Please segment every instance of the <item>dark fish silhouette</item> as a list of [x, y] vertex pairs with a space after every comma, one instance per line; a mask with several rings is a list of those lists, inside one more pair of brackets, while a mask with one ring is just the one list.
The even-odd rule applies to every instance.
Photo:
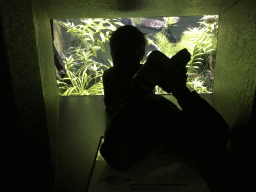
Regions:
[[213, 17], [206, 17], [204, 21], [204, 22], [208, 24], [212, 24], [218, 21], [219, 21], [219, 20]]

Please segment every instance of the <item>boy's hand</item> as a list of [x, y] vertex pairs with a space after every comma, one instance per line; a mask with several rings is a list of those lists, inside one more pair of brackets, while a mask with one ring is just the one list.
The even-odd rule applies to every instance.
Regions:
[[169, 93], [175, 93], [183, 90], [186, 89], [187, 74], [187, 70], [186, 66], [189, 61], [190, 61], [191, 57], [191, 56], [187, 49], [183, 49], [176, 54], [170, 59], [170, 66], [171, 74], [162, 82], [158, 85], [164, 90]]
[[186, 66], [184, 67], [179, 66], [175, 66], [175, 68], [173, 70], [172, 77], [171, 75], [169, 82], [170, 80], [170, 88], [172, 93], [174, 93], [184, 90], [186, 87], [187, 78], [188, 74], [187, 76], [187, 71]]

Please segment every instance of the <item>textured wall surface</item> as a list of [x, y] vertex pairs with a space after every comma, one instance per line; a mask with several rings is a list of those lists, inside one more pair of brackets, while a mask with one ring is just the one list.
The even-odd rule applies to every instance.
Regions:
[[[216, 62], [215, 81], [212, 97], [216, 108], [231, 127], [241, 124], [245, 124], [249, 120], [255, 87], [255, 31], [256, 25], [255, 0], [158, 0], [146, 0], [142, 1], [132, 0], [128, 1], [112, 0], [79, 0], [75, 1], [65, 0], [1, 0], [1, 7], [5, 37], [10, 65], [11, 76], [15, 94], [16, 108], [18, 112], [20, 121], [29, 137], [34, 146], [34, 152], [29, 153], [29, 149], [23, 157], [29, 157], [19, 162], [20, 166], [27, 167], [23, 171], [28, 173], [25, 177], [19, 174], [17, 177], [32, 181], [41, 186], [45, 186], [41, 172], [34, 168], [37, 167], [44, 171], [47, 158], [37, 150], [47, 145], [48, 132], [53, 152], [56, 149], [56, 135], [58, 115], [58, 99], [54, 63], [52, 50], [50, 26], [50, 19], [77, 18], [96, 18], [143, 17], [180, 16], [220, 15]], [[89, 173], [77, 173], [70, 168], [69, 172], [62, 171], [66, 180], [61, 180], [68, 185], [72, 176], [79, 177], [80, 183], [73, 183], [79, 191], [84, 191], [85, 182]], [[81, 164], [86, 163], [90, 165], [92, 158], [75, 159], [72, 154], [80, 155], [78, 151], [71, 154], [65, 163]], [[67, 147], [75, 149], [79, 143], [75, 136], [68, 141]], [[31, 185], [20, 179], [20, 189]], [[103, 134], [103, 130], [93, 133], [95, 138]], [[56, 153], [52, 152], [53, 159]], [[94, 125], [87, 129], [93, 129]], [[16, 145], [23, 146], [17, 142]]]
[[216, 69], [215, 74], [215, 82], [212, 96], [217, 110], [222, 115], [229, 125], [232, 128], [238, 125], [245, 124], [249, 121], [250, 115], [251, 113], [255, 87], [256, 69], [256, 56], [255, 54], [256, 50], [255, 46], [256, 42], [255, 35], [256, 37], [256, 13], [255, 9], [256, 5], [255, 1], [244, 0], [239, 2], [229, 9], [221, 14], [220, 15], [220, 19], [218, 37]]
[[86, 0], [88, 1], [80, 0], [73, 1], [65, 0], [39, 0], [41, 4], [45, 9], [48, 13], [50, 18], [61, 19], [69, 18], [73, 19], [85, 17], [90, 18], [96, 17], [95, 18], [103, 17], [101, 18], [132, 17], [153, 17], [176, 16], [218, 15], [240, 0], [139, 0], [130, 0], [126, 1], [122, 0]]
[[52, 35], [51, 32], [50, 20], [48, 16], [44, 10], [35, 2], [37, 1], [33, 1], [33, 11], [34, 33], [36, 40], [36, 44], [37, 52], [39, 60], [38, 59], [40, 70], [40, 74], [42, 86], [44, 103], [46, 112], [47, 121], [49, 136], [51, 147], [52, 159], [55, 170], [56, 168], [56, 159], [57, 155], [56, 155], [58, 144], [57, 132], [58, 124], [59, 100], [57, 90], [55, 67], [53, 57]]
[[[34, 23], [34, 16], [32, 10], [32, 3], [28, 0], [19, 1], [17, 0], [11, 1], [1, 1], [1, 8], [5, 39], [6, 40], [11, 76], [9, 78], [12, 82], [14, 90], [16, 106], [12, 108], [7, 109], [17, 113], [17, 116], [11, 117], [11, 121], [17, 122], [16, 126], [11, 128], [13, 130], [9, 140], [15, 148], [11, 154], [12, 160], [8, 166], [9, 173], [12, 174], [8, 188], [11, 191], [17, 191], [21, 189], [25, 189], [32, 192], [35, 186], [40, 186], [42, 191], [47, 191], [54, 186], [53, 166], [51, 160], [49, 137], [49, 133], [47, 128], [56, 128], [57, 124], [57, 113], [49, 114], [49, 96], [47, 94], [47, 88], [43, 89], [44, 84], [42, 76], [48, 72], [41, 72], [41, 65], [48, 69], [50, 64], [44, 60], [45, 55], [39, 55], [39, 48], [48, 50], [48, 55], [51, 51], [49, 46], [44, 47], [38, 44], [38, 40], [35, 34], [37, 30]], [[55, 85], [55, 88], [51, 92], [55, 91], [55, 104], [53, 101], [50, 105], [57, 112], [58, 99]], [[44, 27], [43, 23], [39, 23], [39, 31]], [[54, 75], [54, 69], [52, 66], [50, 74]], [[41, 41], [45, 40], [43, 35], [42, 37]], [[47, 183], [46, 185], [42, 185], [42, 182]], [[46, 121], [56, 119], [52, 122]], [[19, 189], [14, 190], [15, 186]]]

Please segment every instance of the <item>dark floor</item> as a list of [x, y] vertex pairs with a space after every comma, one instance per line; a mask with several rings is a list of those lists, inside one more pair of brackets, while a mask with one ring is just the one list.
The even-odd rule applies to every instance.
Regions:
[[[97, 149], [101, 136], [103, 136], [106, 128], [107, 117], [105, 111], [105, 106], [103, 100], [104, 96], [71, 96], [67, 97], [59, 97], [59, 126], [58, 130], [59, 142], [59, 150], [57, 162], [58, 172], [58, 178], [56, 182], [56, 186], [54, 191], [61, 191], [84, 192], [88, 181]], [[200, 95], [213, 106], [210, 94]], [[170, 95], [164, 96], [177, 104], [176, 100]]]

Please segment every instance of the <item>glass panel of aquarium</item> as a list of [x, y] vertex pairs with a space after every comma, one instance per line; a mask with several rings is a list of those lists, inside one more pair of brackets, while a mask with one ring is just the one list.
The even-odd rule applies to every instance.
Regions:
[[[111, 33], [120, 27], [126, 25], [132, 25], [138, 28], [142, 33], [146, 33], [147, 44], [144, 57], [140, 63], [144, 64], [148, 56], [152, 51], [156, 50], [160, 51], [170, 58], [185, 47], [191, 54], [191, 59], [187, 65], [188, 78], [187, 79], [187, 86], [191, 91], [195, 90], [199, 93], [212, 93], [214, 81], [214, 71], [216, 63], [216, 53], [218, 26], [218, 15], [207, 15], [203, 16], [175, 17], [128, 18], [117, 18], [113, 19], [101, 18], [67, 19], [53, 19], [53, 26], [54, 52], [56, 68], [56, 74], [58, 86], [58, 92], [60, 96], [79, 95], [104, 95], [102, 76], [105, 70], [113, 66], [113, 61], [110, 53], [109, 40]], [[155, 90], [155, 94], [168, 94], [156, 85]]]

